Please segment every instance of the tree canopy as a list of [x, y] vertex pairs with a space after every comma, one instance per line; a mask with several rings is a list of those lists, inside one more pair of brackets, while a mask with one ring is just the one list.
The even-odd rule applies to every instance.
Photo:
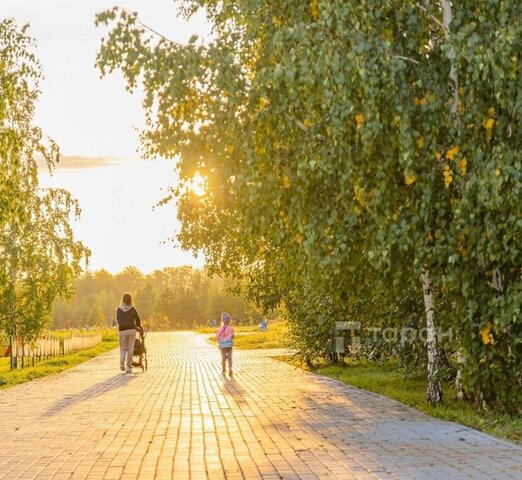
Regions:
[[74, 239], [70, 221], [80, 213], [79, 205], [66, 190], [58, 189], [41, 189], [38, 182], [37, 159], [43, 158], [51, 170], [59, 160], [58, 146], [50, 139], [46, 138], [38, 127], [33, 124], [35, 106], [39, 93], [38, 86], [42, 75], [41, 66], [33, 53], [34, 41], [27, 33], [28, 27], [19, 28], [11, 18], [0, 21], [0, 260], [0, 330], [11, 335], [15, 333], [29, 340], [34, 339], [51, 320], [54, 301], [60, 295], [66, 296], [71, 294], [72, 281], [81, 271], [90, 251], [82, 244]]
[[[443, 400], [437, 378], [446, 353], [461, 358], [463, 391], [475, 404], [494, 403], [508, 409], [519, 408], [521, 392], [522, 215], [521, 98], [522, 4], [513, 0], [416, 2], [391, 0], [359, 3], [340, 1], [285, 2], [189, 0], [180, 3], [186, 16], [203, 7], [214, 27], [208, 43], [194, 37], [185, 45], [177, 44], [143, 26], [136, 14], [117, 8], [99, 14], [97, 22], [114, 26], [102, 43], [97, 62], [103, 74], [121, 69], [131, 91], [140, 83], [145, 92], [146, 127], [140, 136], [145, 155], [177, 156], [182, 185], [173, 187], [169, 199], [177, 198], [182, 229], [179, 236], [184, 247], [203, 251], [212, 271], [244, 277], [248, 293], [266, 307], [285, 303], [290, 319], [302, 330], [321, 316], [302, 312], [323, 312], [326, 305], [333, 305], [329, 318], [341, 320], [354, 311], [361, 284], [369, 283], [363, 301], [374, 294], [382, 302], [408, 309], [405, 299], [415, 292], [426, 313], [429, 400], [436, 404]], [[184, 188], [196, 171], [206, 179], [206, 194], [201, 196]], [[436, 329], [456, 328], [457, 336], [441, 345]], [[377, 287], [383, 279], [398, 287], [383, 290]], [[373, 316], [359, 318], [369, 325], [377, 321]]]

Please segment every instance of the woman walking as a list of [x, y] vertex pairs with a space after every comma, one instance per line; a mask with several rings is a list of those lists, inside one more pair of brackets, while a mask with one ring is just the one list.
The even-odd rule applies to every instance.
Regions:
[[141, 329], [141, 322], [137, 311], [133, 304], [131, 295], [128, 293], [124, 293], [121, 304], [117, 309], [116, 314], [116, 319], [119, 329], [120, 366], [120, 370], [128, 373], [132, 373], [132, 361], [134, 352], [134, 348], [137, 330]]

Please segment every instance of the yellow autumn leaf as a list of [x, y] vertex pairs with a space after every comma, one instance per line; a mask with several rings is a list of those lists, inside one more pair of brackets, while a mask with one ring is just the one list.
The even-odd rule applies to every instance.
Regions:
[[416, 179], [415, 175], [412, 173], [405, 173], [405, 184], [409, 186], [415, 183]]
[[284, 223], [288, 222], [288, 216], [286, 212], [287, 211], [282, 210], [279, 213], [279, 217], [280, 215], [281, 219], [283, 222]]
[[467, 172], [467, 160], [465, 157], [458, 162], [458, 166], [463, 177], [464, 176], [465, 176]]
[[315, 20], [317, 19], [319, 15], [318, 0], [311, 0], [309, 5], [310, 7], [310, 12], [313, 20]]
[[486, 345], [490, 343], [489, 332], [490, 334], [490, 329], [489, 324], [483, 329], [482, 329], [480, 333], [482, 341]]
[[313, 125], [311, 121], [307, 118], [303, 121], [303, 123], [304, 125], [309, 128], [310, 127]]
[[440, 160], [441, 156], [441, 152], [439, 151], [435, 151], [435, 153], [434, 154], [436, 159], [439, 160]]
[[424, 141], [424, 137], [421, 136], [417, 141], [417, 144], [419, 148], [423, 148], [425, 143]]
[[260, 110], [264, 108], [269, 102], [269, 100], [265, 97], [261, 97], [259, 100], [258, 105]]
[[491, 324], [492, 323], [488, 322], [487, 326], [482, 329], [480, 333], [482, 341], [485, 345], [490, 344], [494, 345], [495, 341], [493, 335], [491, 331]]
[[355, 198], [360, 205], [363, 206], [366, 204], [365, 194], [364, 189], [358, 186], [355, 186], [354, 189], [354, 194]]
[[428, 96], [428, 94], [427, 94], [422, 98], [414, 97], [414, 104], [417, 106], [421, 106], [425, 104], [427, 100]]
[[289, 178], [288, 176], [284, 176], [283, 179], [283, 186], [286, 188], [290, 188], [291, 183]]
[[303, 242], [303, 236], [300, 234], [296, 234], [295, 238], [296, 244], [297, 242], [300, 246]]
[[360, 114], [356, 114], [358, 115], [355, 115], [355, 119], [358, 125], [362, 125], [360, 124], [364, 123], [365, 118], [364, 115]]
[[484, 128], [487, 130], [491, 130], [493, 127], [495, 123], [495, 120], [492, 118], [488, 118], [484, 123]]
[[282, 23], [282, 22], [279, 18], [274, 16], [272, 19], [272, 23], [277, 27], [281, 27]]
[[495, 171], [495, 176], [498, 176], [496, 177], [500, 176], [501, 172], [499, 168], [498, 167]]
[[234, 150], [234, 146], [232, 145], [227, 145], [225, 148], [225, 150], [229, 153], [233, 153]]
[[460, 147], [458, 146], [454, 146], [446, 152], [446, 158], [451, 161], [455, 158], [455, 157], [460, 151]]
[[495, 109], [494, 107], [490, 107], [488, 110], [488, 116], [490, 117], [494, 117], [496, 112], [495, 113]]
[[453, 180], [453, 173], [449, 165], [446, 165], [443, 171], [444, 181], [446, 188], [449, 188]]

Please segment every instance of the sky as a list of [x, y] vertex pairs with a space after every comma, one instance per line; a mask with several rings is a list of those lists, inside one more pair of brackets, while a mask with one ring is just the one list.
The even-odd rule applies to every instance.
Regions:
[[202, 266], [204, 261], [176, 247], [175, 242], [164, 242], [179, 232], [175, 204], [152, 209], [164, 195], [166, 186], [176, 183], [174, 159], [140, 160], [138, 153], [138, 131], [143, 122], [140, 92], [132, 95], [125, 91], [123, 77], [118, 73], [100, 79], [99, 71], [94, 67], [96, 53], [106, 30], [94, 27], [94, 17], [97, 12], [117, 5], [137, 12], [144, 23], [177, 42], [185, 42], [194, 34], [207, 38], [210, 28], [201, 12], [188, 21], [179, 17], [174, 0], [0, 0], [0, 18], [13, 17], [20, 24], [30, 23], [29, 34], [37, 40], [36, 53], [42, 65], [45, 77], [40, 86], [42, 93], [36, 109], [35, 123], [58, 143], [64, 160], [51, 177], [44, 168], [40, 173], [41, 186], [66, 188], [79, 200], [82, 211], [82, 218], [74, 224], [75, 235], [92, 250], [90, 270], [104, 268], [114, 273], [131, 264], [146, 273], [165, 266], [185, 265]]

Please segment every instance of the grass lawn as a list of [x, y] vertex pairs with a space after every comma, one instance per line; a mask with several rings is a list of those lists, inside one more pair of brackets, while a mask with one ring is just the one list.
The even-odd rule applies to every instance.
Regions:
[[[431, 407], [426, 400], [426, 378], [422, 375], [413, 376], [405, 374], [403, 370], [390, 364], [385, 365], [361, 362], [353, 364], [330, 366], [323, 366], [313, 370], [316, 373], [332, 378], [359, 388], [371, 391], [396, 400], [426, 413], [434, 417], [462, 424], [487, 433], [502, 439], [506, 439], [522, 445], [522, 417], [511, 416], [490, 411], [476, 411], [468, 403], [455, 399], [456, 392], [452, 385], [444, 385], [444, 405], [439, 407]], [[295, 360], [291, 360], [287, 357], [277, 358], [295, 364]]]
[[105, 331], [102, 336], [102, 342], [92, 348], [79, 351], [70, 355], [54, 357], [40, 362], [36, 362], [34, 367], [29, 367], [11, 371], [9, 369], [9, 358], [0, 358], [0, 389], [9, 387], [17, 384], [26, 382], [31, 380], [60, 372], [91, 359], [96, 356], [118, 347], [118, 337], [116, 331]]
[[[270, 323], [266, 332], [260, 332], [258, 325], [250, 326], [233, 326], [235, 332], [234, 347], [241, 349], [260, 349], [281, 348], [286, 347], [285, 340], [286, 333], [284, 324], [280, 323]], [[215, 334], [217, 327], [203, 327], [196, 330], [203, 334], [212, 334], [208, 338], [211, 343], [216, 343]]]

